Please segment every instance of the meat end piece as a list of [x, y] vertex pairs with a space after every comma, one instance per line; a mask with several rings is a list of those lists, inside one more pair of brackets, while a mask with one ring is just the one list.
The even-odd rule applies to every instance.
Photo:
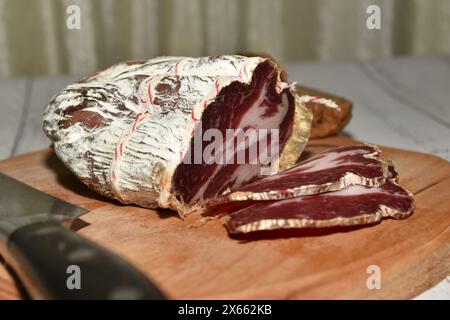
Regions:
[[338, 191], [314, 195], [303, 196], [277, 201], [268, 201], [260, 202], [229, 214], [226, 226], [230, 234], [237, 234], [285, 229], [322, 228], [328, 227], [366, 225], [373, 224], [379, 222], [384, 218], [402, 219], [411, 215], [414, 209], [413, 195], [409, 192], [393, 182], [389, 181], [380, 186], [372, 187], [354, 185]]
[[344, 98], [336, 96], [314, 89], [297, 85], [296, 88], [299, 95], [302, 96], [314, 97], [326, 99], [334, 102], [337, 107], [331, 107], [319, 102], [319, 99], [312, 99], [305, 102], [306, 107], [313, 112], [313, 119], [311, 127], [310, 138], [322, 138], [336, 135], [344, 129], [351, 119], [352, 113], [352, 102]]

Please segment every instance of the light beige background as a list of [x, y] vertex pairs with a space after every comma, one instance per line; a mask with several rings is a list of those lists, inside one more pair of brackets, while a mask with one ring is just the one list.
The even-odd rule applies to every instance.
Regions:
[[[354, 59], [364, 59], [397, 55], [414, 55], [450, 53], [450, 0], [120, 0], [0, 0], [0, 77], [8, 77], [41, 74], [83, 74], [125, 59], [146, 59], [158, 55], [181, 55], [198, 56], [249, 50], [270, 52], [281, 62], [309, 60], [330, 61]], [[367, 7], [370, 3], [380, 5], [382, 13], [382, 30], [370, 30], [366, 29]], [[66, 7], [75, 3], [81, 7], [81, 30], [67, 30], [66, 25]]]

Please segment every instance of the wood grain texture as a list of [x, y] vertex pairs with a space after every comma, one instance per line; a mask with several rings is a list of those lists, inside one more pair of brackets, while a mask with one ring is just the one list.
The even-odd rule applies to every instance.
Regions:
[[[0, 171], [8, 174], [37, 188], [91, 210], [82, 220], [87, 224], [77, 232], [120, 254], [142, 270], [173, 298], [411, 298], [445, 278], [450, 270], [450, 203], [448, 192], [450, 185], [450, 162], [431, 155], [383, 147], [383, 157], [394, 160], [398, 166], [401, 184], [415, 194], [416, 212], [406, 220], [387, 220], [375, 226], [350, 231], [325, 234], [305, 234], [295, 237], [246, 241], [230, 239], [220, 220], [213, 220], [200, 227], [188, 228], [197, 218], [193, 216], [184, 221], [170, 211], [156, 211], [130, 206], [123, 206], [99, 197], [81, 184], [59, 161], [51, 150], [44, 150], [6, 160], [0, 162]], [[306, 156], [310, 156], [329, 147], [357, 142], [345, 136], [311, 141], [306, 151]], [[10, 299], [21, 298], [8, 272], [0, 268], [0, 298]], [[381, 266], [381, 290], [370, 290], [366, 288], [367, 267], [373, 264]]]

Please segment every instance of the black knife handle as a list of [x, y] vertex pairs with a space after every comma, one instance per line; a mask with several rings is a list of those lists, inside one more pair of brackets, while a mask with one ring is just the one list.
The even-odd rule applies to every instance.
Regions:
[[12, 266], [32, 298], [39, 299], [165, 299], [164, 295], [139, 271], [127, 262], [115, 254], [63, 227], [57, 222], [48, 221], [36, 223], [20, 228], [11, 234], [8, 241], [8, 253], [11, 261], [7, 260]]

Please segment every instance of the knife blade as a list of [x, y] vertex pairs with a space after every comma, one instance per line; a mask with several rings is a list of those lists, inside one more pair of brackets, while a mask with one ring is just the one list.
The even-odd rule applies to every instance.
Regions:
[[165, 299], [163, 293], [147, 278], [138, 270], [119, 256], [91, 241], [82, 237], [65, 226], [70, 226], [75, 220], [89, 211], [82, 208], [42, 192], [6, 175], [0, 173], [0, 253], [15, 272], [31, 297], [37, 299]]

